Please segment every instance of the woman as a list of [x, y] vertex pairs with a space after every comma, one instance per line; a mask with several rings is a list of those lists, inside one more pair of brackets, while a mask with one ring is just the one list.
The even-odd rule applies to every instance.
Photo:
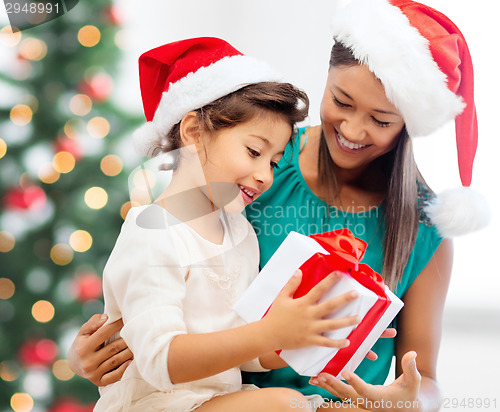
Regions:
[[[247, 214], [258, 234], [263, 266], [290, 230], [310, 234], [346, 227], [369, 244], [364, 261], [381, 274], [405, 305], [397, 319], [398, 337], [394, 340], [379, 340], [373, 350], [379, 355], [376, 361], [365, 360], [354, 374], [345, 374], [347, 384], [330, 376], [321, 374], [310, 381], [285, 368], [262, 374], [246, 374], [247, 381], [261, 387], [282, 386], [297, 389], [307, 396], [319, 392], [326, 398], [338, 397], [366, 410], [438, 410], [440, 402], [439, 388], [436, 380], [436, 364], [441, 331], [441, 318], [452, 267], [452, 244], [449, 236], [483, 226], [486, 215], [481, 211], [465, 211], [466, 218], [457, 219], [449, 205], [472, 204], [449, 196], [435, 196], [419, 173], [414, 160], [410, 138], [428, 134], [455, 117], [460, 174], [463, 186], [469, 186], [477, 138], [477, 127], [473, 97], [472, 65], [465, 41], [456, 26], [445, 16], [428, 7], [411, 1], [395, 0], [353, 0], [350, 5], [337, 14], [333, 25], [335, 42], [331, 55], [330, 68], [321, 108], [321, 125], [300, 130], [294, 144], [289, 146], [275, 174], [275, 182], [269, 191], [247, 209]], [[120, 328], [119, 324], [100, 329], [98, 319], [93, 317], [82, 329], [70, 354], [75, 371], [98, 384], [106, 384], [120, 377], [126, 365], [122, 363], [131, 356], [123, 341], [98, 349], [106, 337]], [[384, 387], [393, 355], [396, 356], [396, 381]], [[324, 404], [324, 408], [356, 408], [337, 402]], [[464, 188], [462, 195], [469, 197], [471, 191]]]

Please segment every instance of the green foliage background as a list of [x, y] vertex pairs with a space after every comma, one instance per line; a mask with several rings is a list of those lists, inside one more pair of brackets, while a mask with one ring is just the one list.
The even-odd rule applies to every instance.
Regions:
[[[0, 137], [8, 147], [0, 162], [0, 188], [1, 194], [0, 217], [0, 245], [6, 245], [6, 230], [15, 218], [26, 224], [14, 234], [15, 246], [9, 251], [0, 252], [0, 286], [0, 296], [7, 294], [5, 278], [14, 283], [15, 291], [11, 297], [0, 298], [0, 411], [12, 411], [11, 400], [15, 393], [28, 394], [34, 401], [33, 411], [88, 411], [98, 396], [97, 389], [89, 382], [76, 376], [68, 380], [57, 379], [52, 370], [53, 362], [66, 357], [66, 350], [75, 332], [92, 314], [102, 311], [102, 301], [100, 297], [85, 300], [77, 299], [78, 278], [82, 273], [100, 275], [116, 239], [122, 220], [120, 209], [129, 199], [127, 181], [129, 171], [125, 160], [123, 170], [115, 177], [105, 175], [100, 168], [102, 158], [111, 153], [117, 154], [140, 119], [129, 115], [115, 104], [112, 97], [102, 100], [94, 99], [91, 111], [83, 116], [77, 116], [68, 109], [71, 96], [81, 93], [81, 85], [94, 73], [101, 72], [115, 78], [122, 51], [117, 45], [116, 36], [120, 29], [115, 13], [119, 10], [108, 0], [82, 1], [72, 10], [60, 18], [21, 32], [21, 41], [13, 47], [0, 45], [3, 63], [0, 73]], [[29, 165], [37, 151], [57, 153], [57, 139], [65, 138], [65, 124], [75, 120], [82, 126], [72, 138], [80, 146], [82, 155], [71, 172], [62, 174], [54, 184], [43, 183]], [[50, 257], [51, 248], [56, 244], [68, 244], [69, 234], [76, 230], [86, 230], [93, 238], [92, 248], [83, 253], [75, 252], [70, 263], [58, 266]], [[52, 212], [37, 220], [35, 212], [11, 205], [9, 194], [34, 186], [41, 188], [46, 194], [45, 208]], [[57, 357], [37, 364], [27, 360], [28, 342], [37, 342], [45, 338], [58, 346]], [[92, 151], [84, 147], [91, 139], [84, 127], [95, 116], [104, 117], [110, 124], [110, 134], [91, 145]], [[25, 60], [19, 51], [23, 41], [29, 38], [41, 40], [47, 45], [47, 54], [39, 61]], [[83, 200], [86, 190], [94, 185], [103, 188], [108, 194], [108, 203], [102, 209], [90, 209]], [[41, 299], [50, 302], [56, 311], [53, 319], [45, 323], [38, 322], [32, 315], [32, 306]], [[87, 24], [97, 27], [101, 34], [100, 40], [94, 47], [84, 47], [78, 40], [78, 31]], [[11, 109], [18, 104], [27, 104], [33, 111], [32, 120], [25, 126], [15, 125], [11, 119]], [[31, 76], [19, 81], [12, 71], [21, 60], [31, 66]]]

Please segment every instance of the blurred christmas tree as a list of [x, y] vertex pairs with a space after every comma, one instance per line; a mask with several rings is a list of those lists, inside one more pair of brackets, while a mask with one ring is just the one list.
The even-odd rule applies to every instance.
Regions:
[[80, 2], [72, 11], [59, 18], [28, 30], [15, 33], [6, 25], [0, 34], [0, 195], [0, 411], [90, 411], [98, 395], [96, 387], [70, 372], [65, 359], [66, 352], [77, 330], [91, 315], [103, 311], [100, 275], [129, 207], [127, 153], [134, 152], [126, 140], [139, 120], [126, 115], [113, 101], [113, 79], [119, 62], [121, 34], [117, 7], [108, 0]]

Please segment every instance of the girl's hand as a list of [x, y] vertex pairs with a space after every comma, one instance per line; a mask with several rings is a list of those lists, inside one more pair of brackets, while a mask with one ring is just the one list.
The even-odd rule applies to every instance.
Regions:
[[123, 327], [123, 323], [121, 319], [105, 326], [101, 326], [107, 321], [107, 316], [98, 314], [89, 319], [81, 328], [72, 345], [68, 353], [68, 360], [70, 368], [78, 375], [89, 380], [97, 386], [104, 386], [116, 382], [121, 378], [133, 355], [121, 337], [104, 347], [104, 342], [117, 332]]
[[358, 292], [352, 291], [318, 304], [321, 298], [340, 278], [341, 274], [337, 272], [332, 273], [316, 285], [305, 295], [293, 300], [293, 296], [300, 284], [302, 275], [298, 270], [278, 295], [268, 312], [262, 320], [267, 326], [269, 336], [276, 340], [276, 349], [296, 349], [309, 346], [320, 346], [341, 348], [349, 345], [348, 339], [333, 340], [324, 336], [325, 332], [358, 324], [360, 320], [358, 316], [335, 319], [324, 319], [328, 314], [354, 300], [358, 297]]
[[386, 386], [382, 385], [372, 385], [365, 382], [354, 373], [346, 372], [342, 375], [349, 385], [336, 378], [329, 374], [323, 373], [319, 374], [317, 378], [311, 378], [310, 383], [318, 386], [330, 392], [344, 401], [349, 401], [358, 407], [364, 410], [375, 411], [393, 411], [397, 410], [412, 411], [421, 411], [421, 406], [418, 400], [418, 396], [420, 388], [421, 376], [416, 365], [416, 352], [410, 351], [404, 355], [401, 362], [403, 373], [391, 384]]

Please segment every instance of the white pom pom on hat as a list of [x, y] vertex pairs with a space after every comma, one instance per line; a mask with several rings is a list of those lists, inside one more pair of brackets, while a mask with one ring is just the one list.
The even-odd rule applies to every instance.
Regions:
[[282, 76], [264, 62], [244, 55], [224, 40], [212, 37], [200, 37], [170, 43], [150, 50], [141, 55], [139, 59], [139, 73], [142, 99], [147, 123], [139, 128], [134, 135], [134, 145], [143, 156], [151, 156], [154, 148], [160, 144], [174, 125], [181, 121], [186, 114], [250, 84], [262, 82], [282, 81]]
[[449, 189], [442, 192], [428, 205], [424, 209], [428, 216], [438, 229], [441, 235], [450, 237], [462, 235], [470, 232], [478, 228], [482, 228], [486, 226], [490, 219], [490, 210], [488, 205], [483, 196], [469, 187]]
[[450, 120], [455, 119], [456, 138], [459, 172], [463, 188], [450, 189], [437, 196], [425, 210], [442, 236], [448, 237], [460, 235], [485, 227], [489, 220], [489, 209], [485, 199], [470, 188], [474, 158], [477, 149], [478, 131], [474, 95], [473, 67], [469, 50], [464, 37], [456, 25], [447, 17], [429, 6], [409, 0], [352, 0], [335, 14], [332, 26], [334, 39], [350, 49], [357, 60], [366, 65], [383, 84], [388, 98], [398, 109], [405, 121], [406, 129], [411, 137], [426, 136]]

